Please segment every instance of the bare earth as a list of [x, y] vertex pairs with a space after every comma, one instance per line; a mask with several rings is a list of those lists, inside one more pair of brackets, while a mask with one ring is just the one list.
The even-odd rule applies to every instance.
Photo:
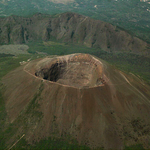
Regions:
[[26, 45], [21, 44], [23, 45], [21, 45], [17, 44], [19, 45], [15, 44], [17, 45], [4, 45], [0, 46], [0, 53], [7, 54], [17, 55], [22, 54], [29, 54], [27, 51], [28, 48], [30, 48]]

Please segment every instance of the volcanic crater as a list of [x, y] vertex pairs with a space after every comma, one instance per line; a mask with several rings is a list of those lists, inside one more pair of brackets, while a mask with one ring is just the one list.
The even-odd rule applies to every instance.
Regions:
[[62, 56], [51, 59], [46, 59], [45, 62], [42, 61], [39, 66], [41, 66], [36, 70], [35, 75], [36, 76], [40, 77], [46, 80], [48, 80], [52, 82], [56, 82], [63, 85], [66, 85], [78, 88], [87, 88], [99, 86], [103, 85], [105, 81], [103, 78], [103, 67], [101, 62], [92, 56], [88, 54], [74, 54], [70, 55]]

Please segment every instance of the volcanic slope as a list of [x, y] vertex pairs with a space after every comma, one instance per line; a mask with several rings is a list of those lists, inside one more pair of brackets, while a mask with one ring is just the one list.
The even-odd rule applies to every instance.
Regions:
[[81, 144], [87, 145], [92, 148], [103, 147], [106, 149], [123, 149], [125, 145], [143, 144], [144, 148], [150, 148], [148, 141], [150, 141], [150, 121], [149, 117], [150, 105], [150, 87], [145, 83], [135, 76], [131, 74], [126, 74], [112, 67], [102, 60], [88, 54], [82, 54], [74, 54], [63, 56], [53, 57], [55, 58], [47, 57], [29, 62], [6, 75], [2, 81], [5, 86], [5, 92], [4, 92], [6, 108], [8, 115], [9, 122], [15, 124], [17, 130], [14, 136], [7, 141], [8, 145], [10, 146], [18, 136], [22, 136], [25, 133], [24, 138], [30, 143], [52, 136], [64, 138], [68, 135], [76, 139]]

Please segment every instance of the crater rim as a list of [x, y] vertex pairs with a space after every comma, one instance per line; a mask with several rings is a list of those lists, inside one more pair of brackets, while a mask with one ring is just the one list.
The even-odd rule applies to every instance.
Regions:
[[57, 84], [64, 86], [78, 88], [78, 89], [99, 87], [100, 86], [104, 86], [105, 82], [103, 70], [103, 66], [102, 62], [93, 56], [89, 54], [80, 53], [76, 53], [74, 54], [66, 55], [62, 56], [58, 56], [53, 58], [47, 58], [43, 60], [41, 60], [38, 64], [35, 72], [35, 76], [43, 79], [52, 83]]

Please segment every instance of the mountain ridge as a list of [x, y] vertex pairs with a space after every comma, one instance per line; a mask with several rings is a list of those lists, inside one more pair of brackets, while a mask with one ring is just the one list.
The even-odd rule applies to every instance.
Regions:
[[[52, 0], [50, 1], [46, 0], [40, 1], [42, 0], [26, 0], [26, 2], [23, 0], [5, 0], [5, 3], [3, 4], [4, 1], [0, 2], [0, 16], [7, 16], [14, 15], [25, 16], [34, 14], [38, 12], [42, 13], [46, 13], [51, 15], [61, 13], [68, 11], [76, 12], [77, 13], [88, 16], [92, 18], [102, 20], [123, 28], [130, 31], [132, 34], [143, 39], [148, 42], [150, 41], [150, 25], [149, 27], [150, 22], [149, 17], [150, 19], [150, 5], [148, 1], [146, 2], [142, 2], [139, 0], [116, 0], [95, 0], [97, 1], [89, 0], [84, 0], [80, 1], [78, 0], [74, 0], [74, 2], [68, 3], [62, 4], [64, 3], [53, 3]], [[55, 1], [59, 2], [59, 0]], [[63, 2], [65, 1], [60, 1]]]
[[0, 38], [1, 44], [7, 44], [12, 43], [16, 44], [25, 43], [31, 40], [36, 40], [40, 39], [45, 40], [50, 40], [54, 38], [57, 40], [60, 40], [64, 42], [71, 42], [84, 45], [88, 47], [92, 47], [99, 48], [106, 51], [118, 51], [131, 52], [135, 53], [142, 54], [149, 56], [150, 52], [149, 44], [136, 37], [134, 37], [128, 33], [119, 29], [117, 27], [105, 22], [99, 20], [95, 20], [88, 17], [75, 13], [68, 12], [60, 14], [54, 16], [48, 15], [43, 15], [39, 13], [28, 18], [15, 16], [11, 16], [6, 18], [0, 18]]

